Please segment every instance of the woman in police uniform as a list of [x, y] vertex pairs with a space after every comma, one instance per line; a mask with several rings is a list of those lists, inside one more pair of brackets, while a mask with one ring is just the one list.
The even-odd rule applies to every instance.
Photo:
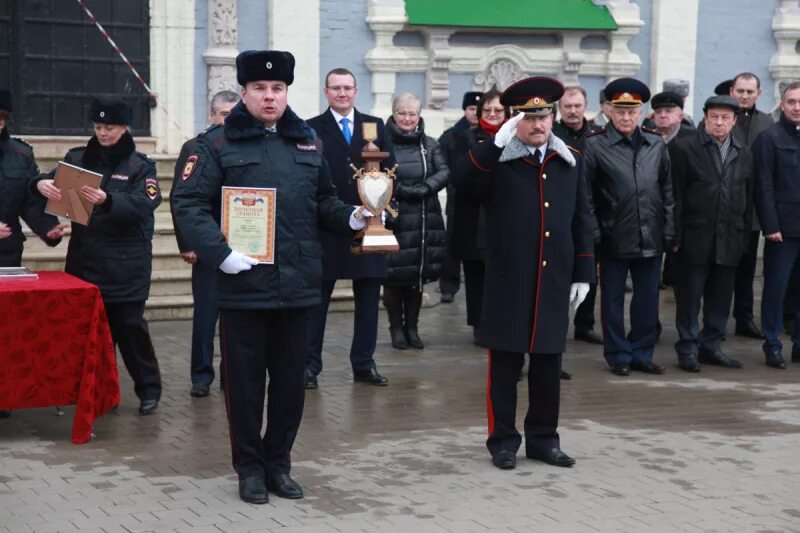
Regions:
[[[95, 134], [85, 146], [71, 149], [64, 158], [65, 162], [102, 174], [101, 188], [82, 187], [80, 195], [95, 205], [88, 226], [73, 223], [64, 271], [99, 286], [104, 302], [114, 343], [118, 346], [124, 362], [134, 382], [135, 391], [140, 400], [139, 415], [152, 414], [157, 408], [161, 392], [161, 382], [159, 368], [143, 313], [150, 286], [154, 213], [161, 200], [154, 162], [136, 150], [133, 138], [128, 129], [132, 119], [132, 107], [128, 104], [118, 100], [96, 99], [89, 110]], [[37, 189], [45, 198], [60, 199], [60, 190], [54, 186], [52, 172], [37, 182]]]

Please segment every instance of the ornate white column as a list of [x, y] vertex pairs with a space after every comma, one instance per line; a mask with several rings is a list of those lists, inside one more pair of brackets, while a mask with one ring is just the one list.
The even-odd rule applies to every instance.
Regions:
[[631, 0], [608, 0], [603, 3], [608, 9], [618, 26], [617, 30], [609, 33], [610, 47], [607, 57], [605, 68], [605, 75], [610, 78], [631, 75], [641, 67], [641, 59], [629, 49], [630, 40], [639, 32], [645, 21], [640, 19], [640, 7]]
[[[408, 56], [402, 48], [394, 46], [393, 40], [395, 35], [404, 28], [407, 19], [403, 0], [369, 0], [367, 22], [375, 34], [375, 47], [368, 52], [365, 57], [365, 62], [372, 73], [372, 90], [374, 98], [372, 113], [382, 113], [391, 112], [391, 101], [395, 90], [396, 80], [396, 72], [407, 70], [402, 66], [408, 64]], [[427, 67], [427, 60], [424, 56], [419, 58], [424, 66], [418, 71], [424, 71]]]
[[660, 92], [664, 80], [674, 78], [687, 80], [690, 84], [690, 93], [685, 103], [685, 108], [688, 113], [693, 109], [693, 97], [697, 48], [697, 34], [700, 0], [672, 0], [668, 2], [653, 2], [653, 9], [651, 59], [651, 79], [645, 81], [649, 83], [653, 94]]
[[222, 90], [230, 90], [238, 92], [239, 87], [236, 80], [235, 58], [238, 54], [237, 43], [237, 0], [208, 0], [208, 47], [203, 54], [203, 58], [207, 65], [207, 102], [209, 103], [214, 94]]
[[[185, 139], [194, 135], [194, 115], [193, 84], [186, 81], [194, 79], [194, 54], [195, 38], [194, 17], [187, 17], [185, 13], [192, 13], [194, 9], [194, 0], [150, 0], [150, 86], [157, 95], [159, 104], [169, 113], [169, 118], [161, 109], [155, 108], [151, 110], [151, 135], [156, 139], [156, 153], [178, 153]], [[183, 131], [179, 130], [172, 122], [177, 122]]]
[[771, 58], [769, 69], [775, 81], [774, 89], [776, 102], [780, 100], [782, 88], [790, 82], [800, 79], [800, 55], [797, 51], [797, 43], [800, 39], [800, 3], [796, 0], [782, 0], [775, 12], [772, 25], [774, 36], [778, 46], [777, 53]]
[[452, 29], [433, 27], [424, 29], [429, 57], [429, 66], [426, 73], [426, 86], [428, 107], [439, 110], [445, 107], [450, 96], [449, 87], [449, 73], [452, 54], [449, 45], [449, 39], [453, 32]]

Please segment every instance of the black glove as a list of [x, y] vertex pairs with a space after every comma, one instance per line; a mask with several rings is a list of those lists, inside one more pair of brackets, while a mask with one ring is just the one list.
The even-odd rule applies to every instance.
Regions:
[[418, 184], [409, 185], [399, 184], [397, 187], [396, 196], [402, 200], [412, 200], [421, 199], [429, 196], [431, 192], [431, 188], [425, 183], [416, 183]]

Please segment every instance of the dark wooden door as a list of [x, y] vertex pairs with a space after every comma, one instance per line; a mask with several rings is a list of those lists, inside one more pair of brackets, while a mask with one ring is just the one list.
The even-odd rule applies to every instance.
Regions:
[[[89, 106], [94, 97], [122, 98], [134, 107], [134, 134], [150, 135], [150, 116], [149, 97], [141, 85], [75, 0], [0, 0], [0, 86], [10, 86], [14, 97], [13, 132], [20, 134], [43, 135], [75, 135], [90, 134], [93, 128], [87, 118]], [[149, 81], [149, 0], [86, 0], [87, 5], [145, 80]]]

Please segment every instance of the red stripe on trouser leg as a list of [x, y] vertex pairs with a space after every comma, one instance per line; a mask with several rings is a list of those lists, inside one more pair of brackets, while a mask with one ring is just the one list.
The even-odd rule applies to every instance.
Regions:
[[494, 410], [491, 397], [491, 391], [492, 381], [491, 377], [492, 359], [492, 351], [488, 349], [488, 358], [487, 381], [487, 387], [486, 398], [487, 406], [488, 428], [488, 433], [490, 437], [494, 430], [495, 421], [494, 418]]

